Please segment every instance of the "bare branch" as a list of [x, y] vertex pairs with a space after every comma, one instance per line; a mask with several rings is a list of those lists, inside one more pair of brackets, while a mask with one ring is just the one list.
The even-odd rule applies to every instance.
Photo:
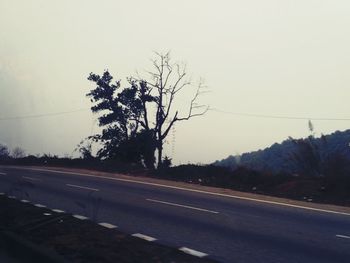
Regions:
[[[209, 110], [209, 106], [205, 105], [198, 105], [196, 101], [200, 95], [204, 93], [203, 91], [202, 93], [203, 86], [202, 79], [199, 84], [196, 92], [190, 103], [189, 112], [187, 116], [185, 117], [179, 118], [178, 115], [178, 111], [176, 111], [176, 112], [170, 123], [162, 135], [161, 138], [162, 139], [166, 138], [171, 128], [175, 122], [180, 121], [188, 120], [194, 117], [202, 116]], [[197, 109], [204, 109], [199, 112], [194, 113], [194, 109], [195, 111]]]
[[186, 117], [181, 118], [177, 118], [177, 121], [189, 120], [191, 118], [204, 115], [210, 108], [209, 106], [202, 105], [206, 107], [202, 112], [194, 114], [190, 114]]
[[164, 87], [166, 87], [170, 76], [171, 76], [173, 70], [171, 66], [171, 65], [168, 64], [166, 65], [168, 73], [167, 74], [165, 78]]

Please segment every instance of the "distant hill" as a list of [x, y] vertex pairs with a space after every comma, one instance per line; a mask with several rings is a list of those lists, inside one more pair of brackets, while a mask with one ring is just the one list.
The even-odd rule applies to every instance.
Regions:
[[[227, 167], [233, 170], [239, 166], [244, 166], [255, 170], [276, 173], [282, 172], [293, 173], [299, 173], [301, 168], [300, 168], [298, 163], [293, 159], [293, 154], [298, 154], [298, 148], [291, 138], [280, 143], [276, 143], [265, 149], [242, 154], [243, 155], [232, 156], [232, 155], [222, 160], [212, 163], [217, 166]], [[313, 138], [313, 142], [317, 147], [320, 155], [325, 156], [335, 154], [342, 154], [350, 163], [350, 130], [338, 131], [328, 135], [324, 135], [319, 138]], [[301, 140], [307, 141], [307, 138]]]

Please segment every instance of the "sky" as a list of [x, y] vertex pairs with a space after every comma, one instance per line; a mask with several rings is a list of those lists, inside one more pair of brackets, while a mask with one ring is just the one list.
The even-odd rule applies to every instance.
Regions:
[[[347, 130], [350, 126], [350, 121], [312, 120], [318, 118], [331, 118], [350, 119], [349, 103], [350, 93], [350, 2], [346, 0], [214, 0], [150, 0], [146, 1], [90, 0], [0, 0], [0, 143], [13, 147], [19, 146], [32, 154], [48, 153], [71, 156], [76, 146], [82, 139], [99, 131], [96, 121], [97, 116], [89, 112], [90, 100], [84, 95], [94, 87], [87, 79], [90, 72], [103, 73], [107, 68], [113, 76], [126, 84], [126, 77], [152, 69], [150, 61], [155, 51], [162, 52], [170, 51], [173, 61], [186, 62], [189, 74], [193, 80], [203, 78], [209, 91], [200, 98], [202, 103], [225, 112], [264, 115], [301, 117], [307, 119], [290, 119], [264, 118], [210, 111], [205, 116], [177, 124], [166, 145], [166, 153], [176, 164], [193, 163], [209, 163], [227, 156], [265, 148], [290, 136], [298, 138], [308, 136], [308, 117], [313, 123], [317, 134], [327, 134], [337, 130]], [[6, 119], [20, 116], [39, 115], [75, 111], [69, 114], [53, 115], [38, 118]], [[181, 95], [183, 100], [190, 99], [194, 90], [188, 89]], [[186, 113], [187, 109], [185, 102], [178, 102], [179, 111]]]

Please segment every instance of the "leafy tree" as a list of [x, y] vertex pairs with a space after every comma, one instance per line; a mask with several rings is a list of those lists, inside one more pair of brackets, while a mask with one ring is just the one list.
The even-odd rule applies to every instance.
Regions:
[[100, 127], [104, 127], [102, 133], [90, 137], [93, 141], [102, 143], [102, 148], [97, 152], [98, 157], [103, 158], [117, 159], [128, 162], [140, 162], [142, 159], [149, 169], [155, 167], [149, 152], [152, 152], [153, 156], [155, 149], [152, 137], [154, 133], [150, 131], [147, 116], [147, 108], [146, 104], [155, 100], [150, 94], [150, 90], [144, 81], [139, 82], [129, 79], [130, 87], [122, 89], [119, 81], [112, 82], [113, 78], [108, 71], [105, 71], [102, 76], [93, 73], [87, 78], [98, 86], [87, 95], [94, 104], [91, 109], [95, 113], [102, 113], [98, 118]]
[[309, 176], [318, 176], [322, 174], [322, 159], [320, 153], [319, 146], [315, 143], [315, 139], [311, 136], [307, 137], [309, 138], [303, 139], [294, 139], [290, 137], [288, 138], [296, 145], [296, 150], [290, 154], [291, 160], [295, 162], [303, 174]]
[[186, 67], [178, 63], [171, 62], [169, 53], [164, 54], [156, 53], [156, 58], [152, 61], [154, 70], [148, 72], [147, 78], [133, 77], [128, 78], [129, 87], [121, 88], [120, 80], [112, 82], [113, 78], [109, 72], [105, 71], [102, 76], [91, 73], [88, 79], [96, 84], [96, 87], [92, 90], [87, 95], [94, 104], [91, 109], [95, 113], [100, 113], [99, 119], [99, 125], [103, 128], [102, 133], [90, 137], [93, 141], [102, 143], [102, 147], [98, 152], [99, 158], [115, 158], [123, 161], [136, 162], [142, 161], [147, 167], [153, 169], [155, 162], [155, 152], [157, 151], [157, 157], [158, 168], [162, 167], [163, 157], [163, 144], [173, 125], [177, 122], [191, 119], [193, 117], [203, 115], [208, 110], [207, 106], [197, 104], [198, 97], [202, 93], [203, 87], [202, 81], [198, 85], [196, 91], [189, 104], [188, 110], [186, 114], [180, 116], [179, 110], [175, 109], [174, 102], [180, 92], [186, 87], [191, 85], [191, 81], [186, 78]]
[[3, 159], [7, 159], [9, 157], [10, 153], [8, 147], [6, 145], [0, 144], [0, 160]]
[[94, 159], [94, 157], [92, 153], [92, 144], [90, 143], [88, 143], [84, 145], [84, 139], [78, 146], [78, 148], [74, 150], [76, 151], [77, 150], [80, 152], [81, 156], [84, 160], [90, 160]]
[[[290, 136], [289, 139], [296, 147], [296, 151], [291, 153], [292, 160], [296, 162], [300, 168], [303, 174], [309, 176], [318, 176], [322, 175], [322, 171], [323, 169], [322, 165], [323, 159], [321, 153], [321, 151], [316, 139], [315, 140], [315, 135], [313, 123], [309, 119], [308, 124], [308, 128], [311, 134], [305, 139], [294, 139]], [[325, 146], [328, 143], [323, 135], [322, 137], [322, 141]]]

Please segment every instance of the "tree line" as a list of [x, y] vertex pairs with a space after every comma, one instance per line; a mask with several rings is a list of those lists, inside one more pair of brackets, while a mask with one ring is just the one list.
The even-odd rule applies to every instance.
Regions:
[[5, 145], [4, 144], [0, 144], [0, 160], [5, 160], [9, 158], [19, 159], [20, 158], [24, 158], [26, 155], [24, 150], [20, 147], [16, 147], [11, 150]]

